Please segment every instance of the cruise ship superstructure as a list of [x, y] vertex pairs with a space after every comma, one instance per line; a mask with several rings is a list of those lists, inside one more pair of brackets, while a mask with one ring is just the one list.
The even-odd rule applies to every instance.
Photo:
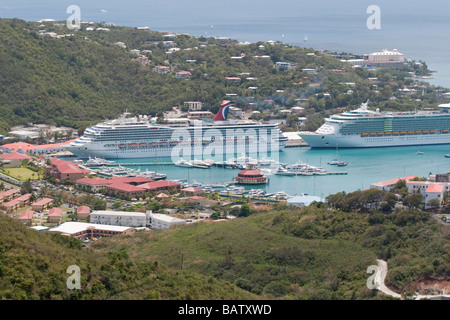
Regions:
[[192, 121], [186, 126], [176, 126], [164, 124], [157, 124], [146, 116], [130, 117], [125, 114], [117, 119], [103, 122], [85, 130], [83, 136], [67, 145], [66, 149], [81, 158], [98, 157], [108, 159], [131, 158], [173, 157], [193, 158], [205, 156], [214, 156], [218, 155], [250, 153], [255, 151], [262, 154], [279, 151], [284, 148], [287, 139], [278, 128], [276, 124], [262, 123], [250, 120], [241, 120], [227, 119], [228, 109], [233, 102], [223, 101], [220, 109], [212, 121]]
[[443, 104], [439, 105], [439, 111], [384, 112], [369, 110], [368, 106], [368, 102], [365, 102], [357, 109], [332, 116], [326, 119], [324, 124], [315, 132], [302, 132], [298, 135], [313, 148], [349, 148], [372, 147], [399, 146], [426, 145], [437, 144], [450, 144], [450, 104]]

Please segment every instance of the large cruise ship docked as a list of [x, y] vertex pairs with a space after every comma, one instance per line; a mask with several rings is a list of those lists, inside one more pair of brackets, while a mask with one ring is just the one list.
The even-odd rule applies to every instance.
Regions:
[[440, 111], [385, 112], [375, 111], [368, 109], [368, 102], [361, 105], [358, 109], [332, 116], [326, 119], [324, 124], [315, 132], [302, 132], [298, 135], [313, 148], [350, 148], [373, 147], [400, 146], [425, 145], [436, 144], [450, 144], [450, 104], [443, 104], [439, 105]]
[[227, 119], [228, 110], [232, 102], [223, 100], [220, 110], [211, 121], [191, 121], [185, 126], [178, 126], [162, 124], [157, 124], [146, 116], [132, 117], [127, 117], [127, 113], [118, 119], [106, 121], [85, 130], [83, 136], [67, 145], [66, 149], [81, 158], [98, 157], [109, 159], [132, 158], [170, 157], [187, 158], [198, 158], [228, 154], [235, 155], [254, 153], [266, 154], [281, 151], [284, 147], [287, 139], [278, 128], [276, 124], [266, 124], [250, 120], [241, 120]]

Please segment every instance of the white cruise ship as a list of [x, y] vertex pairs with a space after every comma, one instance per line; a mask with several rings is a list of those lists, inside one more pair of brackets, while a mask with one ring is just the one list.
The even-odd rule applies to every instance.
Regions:
[[440, 111], [385, 112], [375, 111], [368, 109], [368, 102], [361, 105], [358, 109], [332, 116], [326, 119], [324, 124], [315, 132], [300, 132], [299, 134], [304, 141], [309, 144], [311, 148], [350, 148], [373, 147], [400, 146], [425, 145], [438, 144], [450, 144], [450, 104], [443, 104], [439, 105]]
[[277, 152], [283, 149], [287, 139], [278, 128], [276, 124], [266, 124], [249, 120], [227, 120], [228, 109], [233, 102], [223, 101], [220, 109], [212, 121], [191, 121], [188, 126], [157, 125], [146, 116], [133, 117], [127, 118], [128, 113], [117, 119], [103, 122], [85, 130], [83, 136], [65, 146], [67, 150], [81, 158], [98, 157], [107, 159], [164, 157], [181, 158], [198, 158], [229, 154], [235, 155], [255, 152], [264, 155], [273, 152]]

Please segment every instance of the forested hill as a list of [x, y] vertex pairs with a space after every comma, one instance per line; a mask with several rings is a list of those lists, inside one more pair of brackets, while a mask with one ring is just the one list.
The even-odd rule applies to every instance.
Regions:
[[[16, 19], [0, 19], [0, 133], [5, 133], [11, 126], [30, 122], [54, 124], [82, 128], [106, 118], [116, 117], [126, 109], [135, 113], [156, 115], [175, 106], [180, 106], [186, 101], [202, 101], [207, 109], [216, 111], [220, 102], [231, 92], [238, 107], [271, 110], [273, 104], [264, 102], [269, 99], [280, 107], [291, 107], [299, 102], [299, 98], [303, 98], [309, 114], [316, 113], [336, 112], [337, 107], [355, 106], [370, 98], [372, 108], [388, 102], [393, 91], [413, 81], [405, 78], [403, 73], [394, 83], [392, 74], [381, 74], [377, 92], [373, 90], [373, 84], [368, 78], [375, 76], [366, 70], [356, 69], [334, 57], [309, 49], [294, 47], [280, 43], [271, 44], [264, 42], [243, 45], [234, 40], [196, 37], [181, 34], [169, 36], [161, 32], [123, 27], [107, 26], [107, 30], [97, 30], [100, 24], [90, 25], [83, 24], [81, 30], [68, 30], [64, 23], [50, 22], [27, 22]], [[422, 107], [434, 102], [435, 95], [432, 89], [426, 89], [421, 96], [423, 103]], [[137, 62], [137, 56], [129, 52], [133, 49], [140, 49], [140, 55], [149, 57], [147, 66]], [[169, 74], [158, 74], [152, 70], [157, 65], [170, 66]], [[278, 61], [291, 63], [293, 69], [279, 70], [274, 66]], [[192, 74], [188, 80], [176, 79], [175, 73], [179, 71], [188, 71]], [[72, 35], [58, 38], [42, 35], [51, 32], [61, 35]], [[354, 82], [353, 94], [348, 94], [347, 82]], [[311, 74], [301, 69], [314, 69], [318, 74]], [[330, 93], [330, 99], [325, 99], [321, 93]], [[399, 99], [393, 107], [403, 107]], [[238, 81], [230, 80], [226, 77], [240, 77]], [[117, 42], [122, 42], [126, 47], [117, 46]], [[168, 53], [172, 47], [180, 50]]]

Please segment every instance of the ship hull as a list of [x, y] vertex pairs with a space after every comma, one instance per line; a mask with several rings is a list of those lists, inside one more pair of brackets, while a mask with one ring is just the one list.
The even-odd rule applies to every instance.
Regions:
[[390, 136], [385, 136], [363, 137], [355, 135], [351, 136], [345, 136], [337, 134], [331, 135], [324, 135], [313, 133], [315, 134], [300, 134], [301, 138], [312, 148], [358, 148], [381, 147], [408, 146], [425, 145], [450, 144], [450, 134], [440, 134], [418, 135]]
[[[236, 146], [233, 148], [216, 148], [213, 152], [205, 146], [201, 147], [191, 148], [189, 152], [186, 148], [183, 152], [178, 151], [183, 148], [176, 149], [173, 147], [149, 148], [140, 148], [120, 150], [110, 151], [112, 150], [105, 150], [100, 146], [93, 143], [89, 143], [79, 146], [68, 146], [66, 149], [81, 159], [87, 159], [90, 157], [98, 157], [108, 159], [119, 159], [142, 158], [163, 158], [170, 157], [175, 159], [182, 158], [196, 158], [200, 159], [224, 155], [231, 155], [238, 156], [245, 152], [246, 154], [253, 153], [248, 144], [244, 146]], [[280, 143], [272, 146], [267, 146], [267, 152], [260, 152], [261, 155], [267, 155], [268, 152], [279, 152], [284, 148], [285, 141], [280, 141]]]

